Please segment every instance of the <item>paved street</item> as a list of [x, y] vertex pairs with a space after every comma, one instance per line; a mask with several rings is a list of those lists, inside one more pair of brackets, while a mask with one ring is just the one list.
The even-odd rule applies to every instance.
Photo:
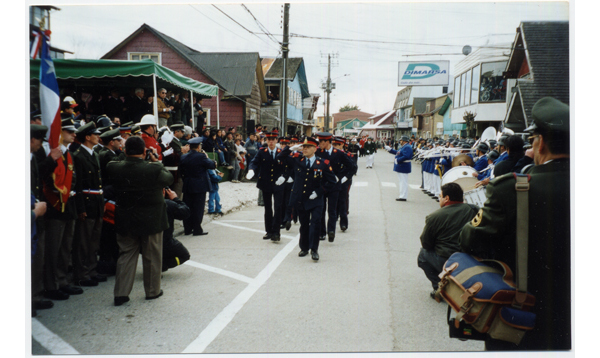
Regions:
[[[409, 179], [410, 188], [407, 202], [397, 202], [398, 188], [397, 176], [392, 170], [394, 157], [382, 150], [376, 156], [374, 169], [364, 169], [364, 158], [359, 158], [359, 171], [354, 180], [350, 196], [350, 227], [344, 234], [338, 230], [335, 242], [322, 241], [319, 250], [320, 260], [314, 263], [309, 256], [298, 258], [298, 224], [289, 231], [283, 230], [279, 244], [264, 240], [263, 208], [253, 205], [230, 213], [203, 226], [209, 235], [200, 237], [180, 236], [179, 240], [190, 250], [191, 258], [186, 264], [163, 273], [164, 297], [147, 302], [144, 298], [141, 259], [130, 301], [121, 307], [113, 307], [114, 276], [98, 287], [84, 288], [84, 295], [72, 296], [68, 301], [55, 301], [54, 309], [38, 311], [38, 317], [32, 319], [33, 354], [96, 354], [317, 352], [353, 352], [476, 351], [483, 350], [482, 342], [463, 342], [448, 338], [446, 319], [447, 304], [434, 302], [429, 296], [432, 287], [416, 264], [425, 216], [438, 208], [439, 203], [420, 192], [420, 167], [414, 164]], [[248, 183], [249, 190], [258, 190]]]

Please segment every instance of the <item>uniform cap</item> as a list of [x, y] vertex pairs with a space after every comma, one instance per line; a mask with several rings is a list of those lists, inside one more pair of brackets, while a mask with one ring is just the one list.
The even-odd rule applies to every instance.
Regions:
[[302, 143], [303, 147], [305, 145], [317, 146], [318, 144], [317, 140], [314, 138], [310, 137], [306, 137]]
[[532, 109], [531, 115], [534, 122], [524, 130], [530, 133], [536, 132], [549, 133], [547, 132], [565, 133], [569, 133], [570, 109], [568, 105], [552, 97], [544, 97], [536, 102]]
[[103, 114], [103, 115], [98, 116], [95, 121], [97, 125], [99, 128], [112, 126], [113, 124], [109, 117]]
[[141, 133], [141, 129], [139, 125], [133, 125], [131, 128], [131, 135], [136, 135]]
[[494, 150], [491, 150], [487, 155], [488, 160], [496, 161], [494, 160], [498, 159], [499, 155], [498, 151]]
[[320, 140], [331, 140], [332, 138], [332, 134], [328, 132], [318, 132], [314, 135]]
[[48, 127], [43, 125], [31, 124], [30, 127], [30, 138], [32, 138], [44, 140], [46, 134], [48, 130]]
[[342, 144], [346, 144], [346, 141], [344, 137], [336, 136], [334, 138], [333, 136], [333, 141], [336, 143]]
[[102, 138], [103, 142], [106, 143], [110, 142], [111, 140], [120, 139], [118, 140], [123, 139], [120, 135], [120, 130], [119, 128], [115, 128], [107, 131], [100, 135], [100, 138]]
[[90, 122], [80, 127], [79, 128], [76, 132], [77, 135], [82, 135], [84, 136], [94, 134], [101, 134], [101, 132], [96, 128], [96, 124], [94, 122]]
[[202, 138], [200, 137], [195, 137], [188, 140], [188, 144], [198, 144], [202, 143]]
[[170, 126], [171, 131], [179, 130], [183, 131], [184, 129], [184, 124], [182, 123], [178, 123], [171, 125], [171, 128]]
[[400, 140], [402, 141], [409, 142], [409, 140], [408, 136], [404, 135], [402, 136], [401, 136]]
[[72, 117], [69, 117], [61, 120], [61, 126], [62, 130], [66, 130], [74, 132], [76, 131], [75, 125], [74, 121]]
[[279, 139], [279, 143], [288, 143], [290, 142], [290, 138], [288, 137], [280, 137]]
[[277, 139], [278, 137], [278, 132], [272, 131], [274, 132], [270, 132], [264, 133], [264, 136], [269, 139]]
[[486, 143], [482, 142], [477, 146], [477, 149], [486, 154], [489, 149], [488, 145]]

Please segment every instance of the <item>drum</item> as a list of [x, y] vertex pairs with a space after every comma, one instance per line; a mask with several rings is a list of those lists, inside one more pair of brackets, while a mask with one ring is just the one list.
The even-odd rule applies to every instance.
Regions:
[[449, 170], [443, 175], [441, 184], [442, 186], [448, 183], [452, 182], [456, 183], [462, 187], [464, 193], [465, 192], [475, 189], [475, 184], [479, 181], [472, 174], [477, 172], [474, 168], [467, 166], [457, 166]]
[[475, 205], [481, 208], [483, 207], [486, 200], [486, 188], [482, 186], [481, 186], [477, 188], [476, 189], [464, 192], [463, 196], [464, 200], [466, 203]]

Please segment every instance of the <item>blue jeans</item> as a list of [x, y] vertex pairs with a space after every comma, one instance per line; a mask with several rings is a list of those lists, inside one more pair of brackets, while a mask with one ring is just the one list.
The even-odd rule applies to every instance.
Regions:
[[219, 163], [219, 165], [225, 165], [229, 164], [225, 161], [224, 153], [221, 151], [216, 153], [218, 153]]
[[208, 213], [217, 213], [221, 212], [220, 196], [219, 195], [218, 191], [211, 191], [210, 193], [209, 191], [208, 208]]
[[443, 266], [447, 259], [437, 255], [434, 250], [429, 251], [421, 247], [418, 257], [418, 265], [424, 272], [426, 276], [431, 283], [434, 290], [438, 289], [438, 284], [440, 281], [439, 276], [438, 278], [439, 273], [443, 271]]

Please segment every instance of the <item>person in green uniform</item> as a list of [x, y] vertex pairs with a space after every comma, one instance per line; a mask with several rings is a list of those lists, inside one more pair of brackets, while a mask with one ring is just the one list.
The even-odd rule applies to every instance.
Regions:
[[173, 183], [173, 177], [162, 164], [155, 157], [151, 157], [151, 161], [144, 160], [147, 151], [144, 141], [138, 137], [130, 137], [126, 142], [126, 158], [122, 161], [111, 161], [107, 166], [107, 172], [116, 194], [115, 225], [120, 254], [117, 263], [114, 293], [114, 306], [120, 306], [129, 300], [129, 295], [133, 287], [139, 254], [142, 253], [144, 291], [147, 299], [154, 299], [162, 296], [161, 283], [162, 261], [162, 243], [163, 231], [169, 227], [163, 189]]
[[[519, 345], [487, 338], [486, 350], [571, 350], [570, 239], [570, 170], [569, 147], [569, 106], [551, 97], [546, 97], [539, 100], [532, 109], [531, 115], [533, 122], [525, 131], [532, 134], [529, 138], [534, 152], [534, 165], [525, 172], [529, 177], [529, 225], [527, 265], [528, 269], [528, 292], [537, 297], [532, 312], [536, 314], [535, 326], [532, 331], [527, 332]], [[487, 187], [487, 200], [473, 220], [464, 226], [459, 236], [459, 242], [463, 251], [476, 256], [504, 261], [515, 273], [516, 219], [516, 205], [515, 174], [509, 173], [492, 179]]]

